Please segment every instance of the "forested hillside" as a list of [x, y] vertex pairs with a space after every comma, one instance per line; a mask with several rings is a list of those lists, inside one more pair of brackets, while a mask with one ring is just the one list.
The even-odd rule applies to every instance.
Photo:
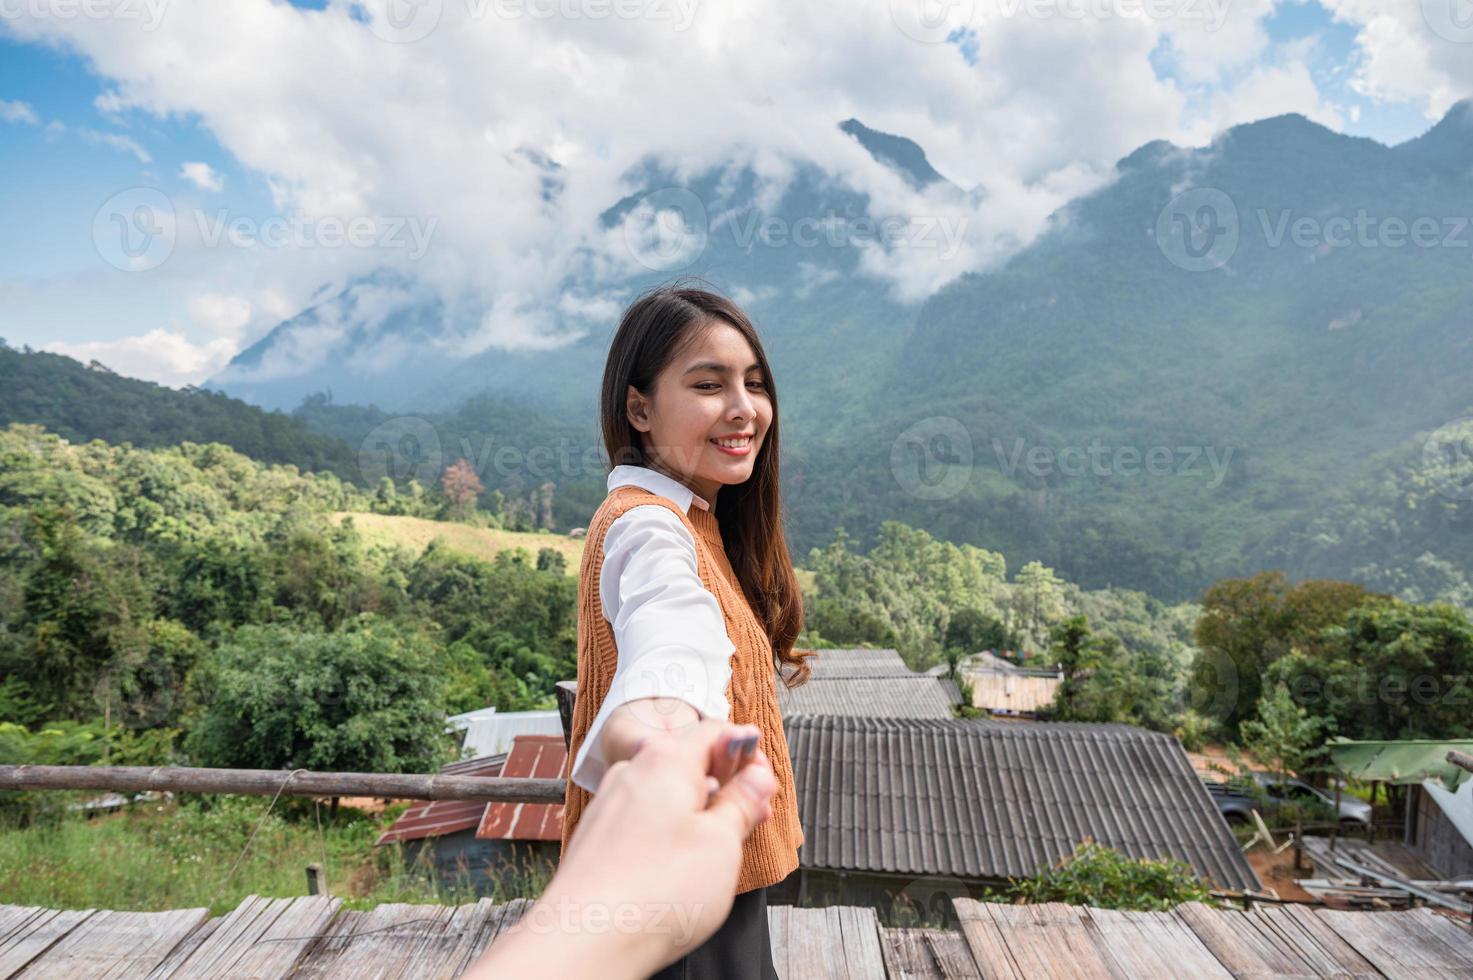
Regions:
[[0, 341], [0, 426], [17, 422], [43, 425], [49, 430], [77, 443], [95, 439], [144, 447], [172, 446], [186, 441], [222, 443], [262, 462], [292, 464], [305, 471], [328, 471], [350, 480], [357, 478], [353, 447], [337, 439], [319, 434], [285, 413], [265, 410], [222, 393], [196, 388], [176, 389], [115, 374], [95, 361], [88, 366], [63, 355], [10, 348]]

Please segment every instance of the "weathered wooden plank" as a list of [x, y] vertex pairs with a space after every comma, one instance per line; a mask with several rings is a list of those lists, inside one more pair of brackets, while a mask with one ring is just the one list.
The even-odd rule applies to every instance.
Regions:
[[842, 937], [838, 932], [837, 918], [827, 908], [808, 908], [790, 907], [788, 927], [788, 976], [794, 980], [812, 978], [816, 980], [844, 980], [847, 971], [842, 950]]
[[89, 917], [15, 976], [26, 979], [87, 977], [97, 980], [145, 975], [164, 960], [172, 950], [210, 916], [206, 908], [149, 913], [102, 910]]
[[1096, 941], [1112, 962], [1114, 976], [1171, 980], [1185, 976], [1207, 980], [1227, 980], [1232, 976], [1194, 934], [1172, 914], [1163, 912], [1136, 912], [1090, 908], [1088, 914], [1090, 923], [1099, 932]]
[[518, 898], [499, 906], [495, 906], [476, 932], [467, 936], [468, 941], [464, 947], [466, 957], [463, 963], [458, 966], [453, 976], [457, 977], [473, 964], [497, 937], [515, 925], [534, 903], [530, 899]]
[[1318, 975], [1366, 980], [1380, 977], [1379, 971], [1336, 933], [1316, 917], [1310, 908], [1300, 905], [1287, 905], [1278, 907], [1265, 907], [1258, 909], [1256, 914], [1263, 916], [1281, 930], [1290, 944], [1295, 946], [1311, 965], [1318, 971]]
[[404, 975], [420, 976], [427, 940], [441, 936], [454, 911], [446, 907], [386, 903], [366, 912], [340, 911], [327, 927], [322, 938], [304, 953], [292, 974], [293, 980], [328, 977], [351, 977], [357, 980], [373, 980]]
[[1450, 919], [1425, 906], [1401, 914], [1399, 918], [1403, 924], [1414, 930], [1429, 943], [1446, 950], [1446, 957], [1449, 961], [1460, 963], [1468, 975], [1473, 975], [1473, 930], [1467, 925], [1456, 924]]
[[503, 907], [495, 905], [490, 898], [483, 898], [475, 903], [464, 904], [453, 908], [444, 928], [437, 940], [423, 951], [416, 976], [434, 980], [452, 980], [466, 970], [472, 961], [471, 952], [488, 925], [501, 917]]
[[982, 974], [961, 935], [954, 931], [925, 928], [882, 928], [881, 933], [886, 969], [891, 980], [980, 980]]
[[22, 917], [0, 945], [0, 977], [11, 977], [62, 939], [76, 927], [95, 914], [95, 910], [66, 910], [38, 909], [34, 914]]
[[873, 908], [846, 906], [834, 907], [829, 910], [837, 920], [837, 929], [833, 932], [839, 937], [840, 951], [845, 960], [848, 977], [878, 980], [885, 980], [886, 976], [878, 916]]
[[222, 916], [206, 919], [177, 944], [157, 966], [147, 974], [146, 980], [159, 980], [173, 975], [179, 965], [185, 961], [208, 939], [224, 920]]
[[960, 929], [975, 963], [984, 977], [1006, 980], [1024, 980], [1025, 976], [1014, 959], [1007, 943], [993, 918], [982, 909], [983, 904], [974, 899], [959, 897], [953, 899], [953, 906], [957, 914]]
[[1011, 905], [984, 903], [980, 907], [993, 919], [1019, 970], [1027, 977], [1047, 976], [1071, 980], [1112, 980], [1111, 968], [1084, 924], [1084, 910], [1059, 903], [1044, 903], [1033, 905]]
[[1425, 949], [1413, 942], [1405, 930], [1399, 927], [1395, 918], [1408, 913], [1398, 911], [1370, 913], [1326, 909], [1314, 913], [1386, 977], [1425, 980], [1430, 977], [1458, 976], [1455, 965], [1442, 962], [1436, 950]]
[[788, 980], [792, 976], [788, 967], [788, 924], [791, 905], [769, 905], [767, 910], [769, 930], [769, 939], [775, 968], [781, 980]]
[[1180, 904], [1173, 912], [1198, 938], [1229, 972], [1236, 976], [1310, 976], [1308, 964], [1290, 949], [1270, 930], [1260, 930], [1255, 923], [1243, 919], [1250, 914], [1239, 910], [1210, 908], [1200, 902]]
[[302, 956], [326, 931], [341, 906], [341, 899], [331, 896], [306, 896], [283, 901], [287, 903], [251, 941], [238, 944], [232, 957], [221, 961], [213, 976], [265, 978], [289, 976]]

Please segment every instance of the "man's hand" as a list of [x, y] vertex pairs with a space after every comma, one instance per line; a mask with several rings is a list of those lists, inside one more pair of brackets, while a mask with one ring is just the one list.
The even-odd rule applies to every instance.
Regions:
[[[513, 928], [499, 938], [465, 977], [598, 975], [609, 980], [643, 978], [695, 948], [715, 931], [731, 912], [744, 840], [759, 823], [769, 818], [777, 780], [761, 749], [732, 753], [727, 746], [750, 744], [750, 728], [707, 719], [649, 739], [632, 760], [615, 763], [604, 775], [597, 795], [583, 815], [569, 849], [543, 895]], [[713, 797], [707, 792], [713, 759], [747, 758]]]

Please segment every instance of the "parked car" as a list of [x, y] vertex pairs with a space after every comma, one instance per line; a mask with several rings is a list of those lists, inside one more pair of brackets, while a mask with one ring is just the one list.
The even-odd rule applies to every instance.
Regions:
[[[1335, 818], [1334, 796], [1293, 777], [1281, 781], [1276, 773], [1256, 772], [1252, 775], [1262, 795], [1255, 794], [1251, 786], [1236, 780], [1229, 782], [1206, 782], [1206, 786], [1227, 822], [1233, 826], [1245, 826], [1251, 823], [1250, 811], [1256, 808], [1267, 821], [1299, 806], [1306, 821], [1329, 820]], [[1372, 819], [1372, 808], [1369, 804], [1355, 797], [1342, 794], [1339, 810], [1339, 822], [1343, 828], [1363, 829], [1369, 827]]]

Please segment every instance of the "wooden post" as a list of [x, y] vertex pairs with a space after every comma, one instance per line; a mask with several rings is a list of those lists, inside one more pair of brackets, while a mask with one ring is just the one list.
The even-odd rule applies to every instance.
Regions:
[[307, 865], [306, 871], [308, 894], [313, 896], [329, 894], [328, 886], [325, 871], [319, 863], [314, 862]]
[[1335, 851], [1337, 842], [1341, 816], [1342, 786], [1344, 779], [1340, 771], [1336, 770], [1335, 776], [1336, 780], [1335, 807], [1335, 823], [1331, 832], [1330, 851]]

